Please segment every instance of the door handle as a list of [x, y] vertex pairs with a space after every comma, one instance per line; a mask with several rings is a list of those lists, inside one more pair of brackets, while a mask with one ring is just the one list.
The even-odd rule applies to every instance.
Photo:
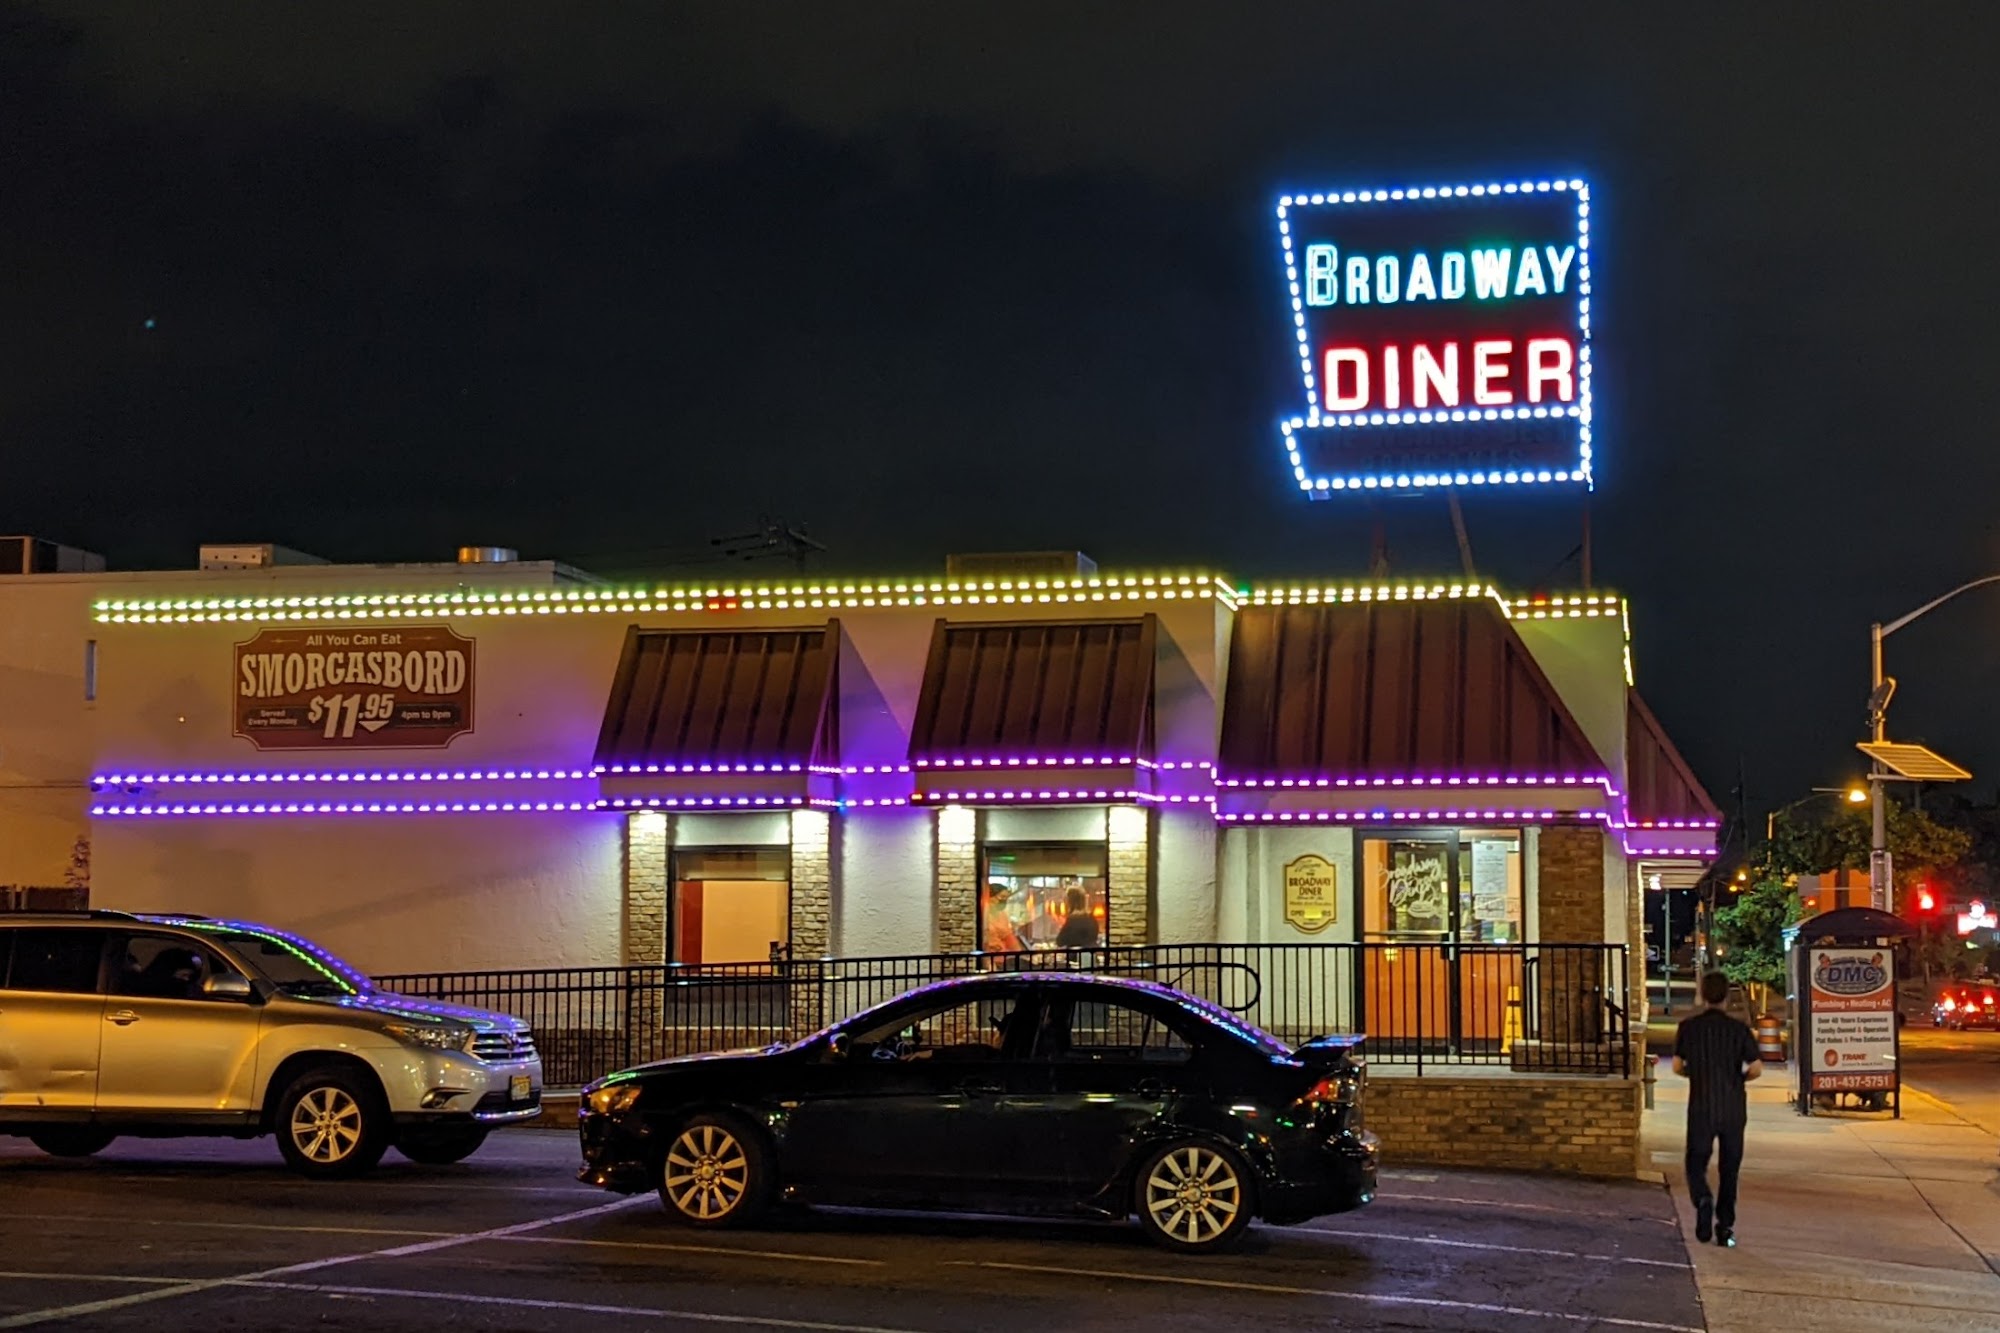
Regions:
[[139, 1020], [139, 1015], [127, 1009], [113, 1012], [106, 1015], [107, 1021], [120, 1026], [127, 1026]]

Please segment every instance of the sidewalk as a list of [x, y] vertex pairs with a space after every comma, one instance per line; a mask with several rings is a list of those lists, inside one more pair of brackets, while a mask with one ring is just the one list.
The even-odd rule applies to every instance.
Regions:
[[1663, 1175], [1674, 1197], [1711, 1333], [1742, 1333], [1787, 1327], [1811, 1328], [1814, 1333], [1879, 1333], [1883, 1329], [1985, 1333], [2000, 1327], [2000, 1134], [1965, 1119], [1943, 1101], [1906, 1087], [1902, 1120], [1856, 1113], [1799, 1117], [1787, 1102], [1792, 1070], [1775, 1064], [1750, 1089], [1750, 1123], [1739, 1197], [1736, 1250], [1697, 1244], [1682, 1166], [1686, 1086], [1662, 1061], [1654, 1111], [1646, 1112], [1641, 1140], [1647, 1167]]

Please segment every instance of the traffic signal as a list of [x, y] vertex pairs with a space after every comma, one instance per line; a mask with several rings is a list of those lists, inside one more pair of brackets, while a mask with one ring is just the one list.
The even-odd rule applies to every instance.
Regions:
[[1915, 894], [1915, 905], [1919, 912], [1928, 914], [1937, 910], [1937, 899], [1931, 888], [1927, 885], [1919, 885]]

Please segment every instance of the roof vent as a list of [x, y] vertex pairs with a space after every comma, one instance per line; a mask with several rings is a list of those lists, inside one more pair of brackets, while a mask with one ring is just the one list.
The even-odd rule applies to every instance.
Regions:
[[947, 576], [954, 579], [1074, 578], [1095, 575], [1097, 564], [1081, 551], [1043, 551], [961, 554], [947, 555]]
[[202, 544], [199, 553], [199, 570], [218, 571], [260, 569], [278, 566], [323, 565], [330, 563], [326, 559], [294, 550], [285, 546], [267, 543]]
[[518, 551], [514, 549], [494, 546], [463, 546], [458, 549], [457, 564], [504, 564], [518, 561]]

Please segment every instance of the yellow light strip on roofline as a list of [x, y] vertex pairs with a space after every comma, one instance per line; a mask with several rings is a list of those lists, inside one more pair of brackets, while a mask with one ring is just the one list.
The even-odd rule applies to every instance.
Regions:
[[1068, 604], [1216, 599], [1235, 607], [1236, 589], [1219, 577], [1202, 573], [1007, 580], [866, 582], [830, 584], [784, 583], [645, 589], [591, 588], [496, 592], [467, 591], [99, 601], [94, 605], [95, 619], [103, 623], [170, 624], [226, 622], [364, 621], [463, 616], [683, 613], [777, 610]]

